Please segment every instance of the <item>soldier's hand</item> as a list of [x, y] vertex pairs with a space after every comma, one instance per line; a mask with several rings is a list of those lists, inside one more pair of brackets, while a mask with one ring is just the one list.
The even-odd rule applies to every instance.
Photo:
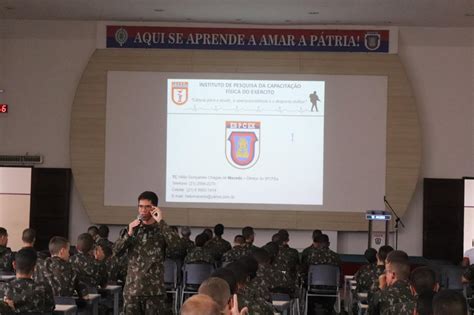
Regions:
[[387, 275], [383, 274], [379, 276], [379, 288], [381, 289], [385, 289], [386, 285], [387, 286], [386, 276]]
[[8, 306], [14, 310], [15, 310], [14, 304], [13, 300], [10, 299], [6, 297], [4, 297], [4, 301]]
[[139, 221], [141, 220], [136, 219], [130, 223], [128, 228], [128, 232], [129, 236], [132, 236], [134, 232], [134, 229], [138, 226], [139, 226], [141, 222]]
[[233, 297], [233, 306], [231, 310], [231, 315], [248, 315], [248, 308], [246, 307], [242, 308], [242, 309], [239, 313], [238, 301], [237, 294], [234, 294]]
[[163, 214], [160, 208], [156, 207], [153, 207], [153, 209], [151, 213], [153, 218], [154, 218], [156, 222], [160, 222], [163, 218]]

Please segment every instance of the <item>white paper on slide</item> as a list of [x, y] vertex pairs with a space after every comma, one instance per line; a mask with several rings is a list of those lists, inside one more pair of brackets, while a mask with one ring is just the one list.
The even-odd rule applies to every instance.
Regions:
[[[185, 202], [269, 204], [323, 205], [324, 115], [324, 81], [224, 80], [196, 80], [175, 78], [168, 80], [168, 112], [166, 198], [166, 202]], [[313, 93], [317, 93], [317, 108], [312, 108], [309, 96]], [[243, 147], [241, 151], [238, 141], [243, 141]], [[236, 156], [238, 151], [241, 155], [241, 161]], [[252, 94], [253, 91], [265, 94]], [[175, 93], [179, 87], [181, 93]]]

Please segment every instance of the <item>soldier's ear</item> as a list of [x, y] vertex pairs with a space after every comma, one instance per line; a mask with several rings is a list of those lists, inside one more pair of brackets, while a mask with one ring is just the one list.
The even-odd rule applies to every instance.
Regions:
[[16, 271], [16, 262], [14, 259], [12, 264], [15, 271]]

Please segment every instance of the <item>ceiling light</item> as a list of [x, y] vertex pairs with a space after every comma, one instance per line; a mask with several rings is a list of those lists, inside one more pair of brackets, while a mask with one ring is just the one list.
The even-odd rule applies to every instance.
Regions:
[[317, 15], [320, 13], [317, 11], [311, 11], [307, 13], [310, 15]]
[[154, 9], [154, 12], [163, 12], [166, 10], [162, 9]]
[[10, 10], [15, 10], [15, 7], [9, 6], [5, 6], [4, 9], [7, 10], [12, 11]]
[[474, 13], [465, 13], [465, 16], [468, 17], [474, 17]]

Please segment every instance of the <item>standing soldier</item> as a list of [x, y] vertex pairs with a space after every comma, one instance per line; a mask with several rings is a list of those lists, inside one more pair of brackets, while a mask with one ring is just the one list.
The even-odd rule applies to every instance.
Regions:
[[127, 252], [129, 261], [127, 275], [124, 290], [124, 314], [171, 314], [171, 310], [166, 303], [166, 291], [164, 285], [164, 264], [166, 247], [179, 246], [179, 239], [178, 234], [171, 229], [163, 219], [161, 210], [157, 207], [158, 203], [158, 197], [154, 192], [144, 191], [138, 198], [138, 206], [139, 218], [133, 221], [129, 224], [128, 231], [121, 236], [114, 245], [114, 251], [117, 255], [121, 255]]
[[205, 247], [209, 249], [213, 252], [215, 260], [219, 262], [222, 258], [222, 255], [226, 252], [232, 249], [232, 247], [230, 243], [224, 239], [223, 240], [222, 236], [224, 232], [224, 226], [221, 224], [217, 224], [214, 228], [214, 232], [215, 236], [211, 240], [206, 243]]

